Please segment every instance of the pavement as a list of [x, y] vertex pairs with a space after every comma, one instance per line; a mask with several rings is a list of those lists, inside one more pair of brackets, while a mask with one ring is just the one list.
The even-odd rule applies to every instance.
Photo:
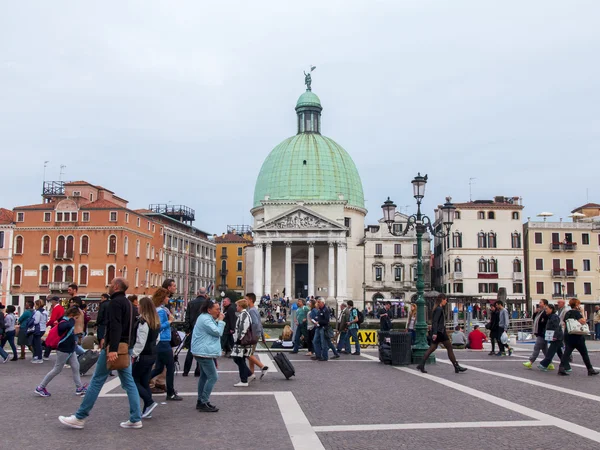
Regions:
[[[595, 430], [600, 409], [600, 376], [589, 377], [578, 354], [574, 356], [573, 373], [568, 377], [523, 368], [532, 346], [518, 344], [512, 357], [487, 356], [487, 351], [456, 350], [457, 359], [470, 370], [463, 374], [455, 374], [443, 349], [437, 351], [437, 364], [427, 366], [428, 374], [417, 373], [415, 366], [395, 367], [380, 364], [375, 349], [363, 350], [360, 356], [343, 355], [339, 360], [316, 362], [301, 354], [288, 354], [296, 369], [296, 377], [286, 381], [265, 352], [259, 355], [272, 369], [262, 381], [255, 381], [247, 388], [232, 387], [239, 379], [234, 361], [224, 358], [219, 359], [219, 378], [210, 401], [221, 409], [214, 414], [196, 412], [197, 378], [176, 376], [175, 387], [184, 398], [182, 402], [165, 402], [164, 395], [154, 397], [160, 405], [140, 430], [123, 430], [118, 423], [128, 419], [128, 404], [117, 378], [109, 378], [83, 430], [67, 429], [57, 421], [57, 416], [73, 414], [82, 400], [75, 393], [69, 370], [65, 369], [48, 387], [52, 397], [42, 398], [34, 394], [34, 388], [53, 364], [53, 360], [38, 365], [22, 360], [0, 364], [0, 392], [3, 420], [2, 447], [37, 450], [49, 447], [99, 449], [242, 449], [246, 450], [395, 449], [528, 449], [600, 448], [600, 432]], [[600, 353], [591, 353], [592, 362], [600, 368]]]

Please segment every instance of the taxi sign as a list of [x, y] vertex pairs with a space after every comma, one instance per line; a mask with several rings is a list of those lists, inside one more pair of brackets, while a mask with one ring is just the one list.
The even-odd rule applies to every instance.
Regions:
[[[378, 344], [378, 330], [358, 330], [358, 337], [360, 347], [377, 346]], [[355, 343], [351, 335], [350, 339], [350, 343], [353, 345]]]

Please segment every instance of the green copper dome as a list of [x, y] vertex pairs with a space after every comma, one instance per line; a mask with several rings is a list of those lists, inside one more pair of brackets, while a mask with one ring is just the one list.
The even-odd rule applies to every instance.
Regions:
[[262, 165], [256, 184], [254, 194], [254, 207], [258, 207], [267, 196], [269, 200], [339, 201], [341, 196], [352, 206], [364, 208], [364, 197], [361, 180], [355, 164], [349, 154], [333, 140], [320, 134], [320, 115], [322, 109], [319, 98], [308, 89], [298, 100], [296, 108], [298, 119], [298, 134], [285, 140], [273, 149]]

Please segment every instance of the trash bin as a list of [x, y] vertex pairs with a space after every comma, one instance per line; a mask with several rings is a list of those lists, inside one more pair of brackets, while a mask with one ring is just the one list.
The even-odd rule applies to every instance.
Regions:
[[379, 331], [378, 336], [378, 341], [379, 359], [381, 363], [388, 364], [392, 364], [392, 355], [390, 337], [390, 331]]
[[389, 333], [391, 343], [392, 357], [392, 365], [410, 365], [412, 357], [411, 338], [411, 334], [406, 332], [395, 332], [393, 331]]

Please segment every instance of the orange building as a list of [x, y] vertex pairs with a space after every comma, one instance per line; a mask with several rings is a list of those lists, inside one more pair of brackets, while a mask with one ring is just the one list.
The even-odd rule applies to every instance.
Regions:
[[46, 298], [51, 292], [65, 297], [68, 285], [73, 282], [79, 285], [79, 296], [95, 299], [105, 292], [112, 279], [118, 276], [125, 277], [131, 283], [127, 294], [149, 295], [162, 283], [163, 227], [147, 216], [129, 209], [128, 202], [107, 189], [84, 181], [70, 182], [45, 182], [43, 194], [44, 203], [17, 207], [13, 209], [15, 225], [13, 243], [11, 292], [13, 304], [18, 304], [22, 310], [26, 299]]
[[248, 226], [228, 226], [228, 232], [214, 238], [216, 246], [218, 278], [217, 289], [221, 291], [229, 290], [233, 290], [242, 296], [245, 292], [245, 268], [246, 264], [244, 248], [253, 244], [252, 229]]

